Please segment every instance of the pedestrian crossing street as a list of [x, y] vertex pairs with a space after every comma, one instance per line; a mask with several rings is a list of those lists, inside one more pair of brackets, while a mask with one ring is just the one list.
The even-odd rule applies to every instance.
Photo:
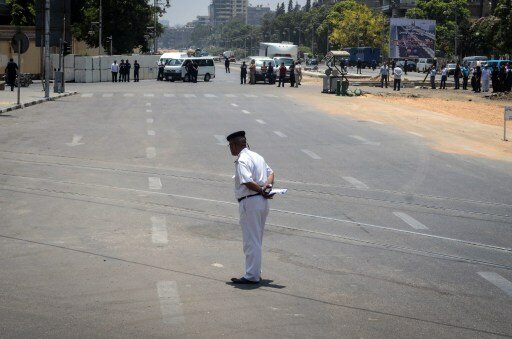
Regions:
[[281, 98], [287, 97], [286, 95], [266, 94], [218, 94], [208, 93], [202, 94], [182, 93], [178, 94], [174, 93], [137, 93], [139, 94], [131, 93], [82, 93], [80, 96], [83, 98], [111, 98], [120, 97], [118, 98], [133, 97], [155, 98], [159, 97], [168, 98], [184, 98], [188, 99], [193, 98], [206, 98], [210, 99], [217, 98]]

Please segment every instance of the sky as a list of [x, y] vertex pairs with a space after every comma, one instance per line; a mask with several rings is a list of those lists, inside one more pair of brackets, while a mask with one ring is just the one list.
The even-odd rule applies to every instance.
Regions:
[[[167, 14], [162, 18], [169, 20], [171, 26], [179, 25], [183, 25], [195, 19], [199, 15], [208, 15], [208, 7], [212, 0], [171, 0], [171, 7], [167, 9]], [[288, 0], [249, 0], [249, 4], [254, 6], [259, 5], [269, 6], [273, 10], [275, 10], [277, 3], [285, 2], [286, 7], [288, 4]], [[299, 5], [304, 5], [307, 0], [298, 0]], [[166, 1], [160, 1], [163, 3]]]

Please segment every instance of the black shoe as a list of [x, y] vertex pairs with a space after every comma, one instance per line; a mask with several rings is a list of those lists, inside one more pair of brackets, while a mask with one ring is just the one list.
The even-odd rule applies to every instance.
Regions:
[[251, 281], [243, 277], [241, 278], [231, 278], [231, 281], [235, 284], [258, 284], [261, 282], [259, 281]]

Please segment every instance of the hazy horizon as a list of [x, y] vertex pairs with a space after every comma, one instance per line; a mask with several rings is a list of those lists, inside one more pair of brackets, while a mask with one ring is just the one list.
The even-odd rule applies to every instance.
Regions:
[[[191, 21], [195, 20], [198, 15], [208, 15], [208, 7], [212, 0], [195, 0], [191, 1], [183, 0], [171, 0], [171, 7], [167, 9], [167, 12], [162, 19], [170, 20], [169, 21], [170, 26], [183, 25]], [[278, 3], [284, 2], [286, 7], [288, 4], [288, 0], [250, 0], [249, 4], [253, 6], [261, 5], [268, 6], [274, 11]], [[298, 0], [299, 5], [304, 5], [307, 0]]]

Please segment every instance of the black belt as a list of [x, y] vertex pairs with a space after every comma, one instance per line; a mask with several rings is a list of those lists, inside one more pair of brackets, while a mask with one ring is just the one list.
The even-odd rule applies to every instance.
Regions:
[[261, 195], [261, 193], [258, 193], [254, 194], [242, 197], [238, 199], [238, 202], [240, 202], [245, 199], [251, 197]]

